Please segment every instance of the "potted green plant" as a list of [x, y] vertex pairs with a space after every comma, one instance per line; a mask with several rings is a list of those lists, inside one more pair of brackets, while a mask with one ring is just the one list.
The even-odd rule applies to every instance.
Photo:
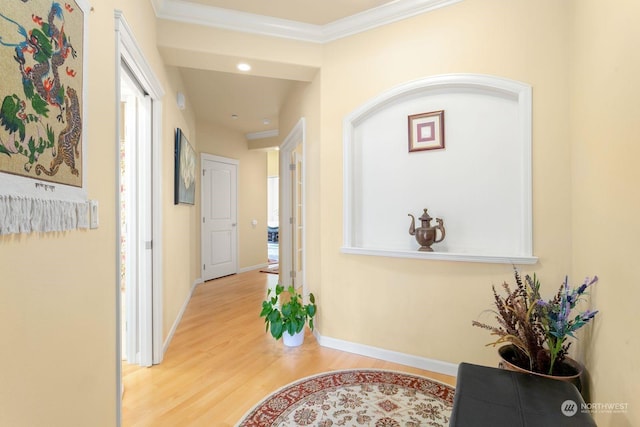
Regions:
[[313, 293], [309, 294], [309, 304], [303, 304], [301, 295], [297, 293], [294, 287], [290, 285], [287, 290], [288, 300], [282, 302], [282, 297], [284, 290], [284, 286], [277, 284], [274, 290], [270, 287], [267, 292], [267, 299], [262, 302], [262, 310], [259, 317], [265, 317], [265, 331], [270, 331], [271, 335], [277, 340], [282, 337], [286, 346], [296, 346], [301, 345], [304, 337], [304, 327], [308, 319], [310, 330], [314, 329], [314, 319], [317, 309]]
[[504, 295], [499, 294], [493, 286], [496, 326], [474, 321], [473, 325], [490, 331], [497, 339], [488, 345], [506, 344], [499, 349], [499, 353], [503, 360], [501, 366], [513, 369], [524, 370], [541, 375], [573, 379], [579, 387], [579, 378], [582, 368], [577, 362], [567, 356], [571, 343], [568, 338], [575, 338], [575, 332], [594, 318], [598, 311], [587, 310], [572, 316], [572, 311], [585, 295], [588, 288], [597, 282], [597, 276], [586, 278], [582, 285], [576, 288], [570, 286], [566, 277], [555, 296], [549, 300], [542, 299], [540, 295], [540, 283], [534, 274], [533, 278], [527, 275], [522, 279], [519, 272], [515, 269], [515, 285], [514, 289], [507, 283], [503, 283]]

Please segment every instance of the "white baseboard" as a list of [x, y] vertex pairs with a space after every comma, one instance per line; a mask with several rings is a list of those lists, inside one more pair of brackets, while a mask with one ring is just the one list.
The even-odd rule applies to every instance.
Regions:
[[453, 363], [447, 362], [406, 354], [384, 349], [328, 337], [322, 336], [317, 330], [313, 332], [319, 344], [324, 347], [331, 348], [347, 352], [413, 367], [452, 376], [457, 376], [458, 365]]
[[267, 263], [263, 263], [265, 264], [261, 264], [248, 267], [240, 268], [238, 272], [239, 273], [243, 273], [256, 270], [262, 269], [268, 267], [269, 264]]
[[199, 277], [192, 285], [190, 290], [176, 318], [164, 342], [163, 347], [163, 355], [167, 350], [169, 345], [174, 335], [176, 330], [182, 319], [184, 313], [189, 303], [195, 289], [199, 285], [205, 282]]
[[[380, 348], [352, 342], [324, 336], [319, 333], [317, 329], [313, 333], [321, 346], [386, 361], [400, 364], [447, 375], [457, 377], [458, 364], [402, 353]], [[163, 345], [163, 353], [166, 353], [167, 349], [180, 322], [196, 287], [204, 282], [200, 277], [193, 284], [171, 328]], [[268, 263], [260, 266], [248, 268], [241, 272], [254, 270], [266, 267]]]

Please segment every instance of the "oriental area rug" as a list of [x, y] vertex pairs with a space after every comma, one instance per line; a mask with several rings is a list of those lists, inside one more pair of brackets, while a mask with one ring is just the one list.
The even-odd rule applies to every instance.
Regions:
[[398, 427], [448, 427], [453, 404], [454, 387], [417, 375], [383, 370], [363, 370], [359, 369], [329, 372], [302, 379], [286, 386], [268, 396], [245, 415], [235, 427], [277, 427], [311, 426], [318, 427], [349, 426]]

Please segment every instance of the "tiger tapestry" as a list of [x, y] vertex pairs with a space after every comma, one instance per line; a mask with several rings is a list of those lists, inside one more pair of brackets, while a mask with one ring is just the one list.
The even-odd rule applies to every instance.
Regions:
[[3, 5], [0, 9], [0, 111], [0, 172], [77, 187], [83, 187], [83, 90], [84, 12], [75, 0], [2, 0]]

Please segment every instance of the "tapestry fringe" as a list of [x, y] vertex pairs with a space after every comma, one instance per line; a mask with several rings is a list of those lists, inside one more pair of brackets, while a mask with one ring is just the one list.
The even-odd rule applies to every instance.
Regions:
[[5, 195], [0, 195], [0, 235], [20, 233], [65, 231], [75, 229], [85, 229], [89, 227], [89, 216], [87, 203], [70, 201], [40, 199], [21, 196]]

